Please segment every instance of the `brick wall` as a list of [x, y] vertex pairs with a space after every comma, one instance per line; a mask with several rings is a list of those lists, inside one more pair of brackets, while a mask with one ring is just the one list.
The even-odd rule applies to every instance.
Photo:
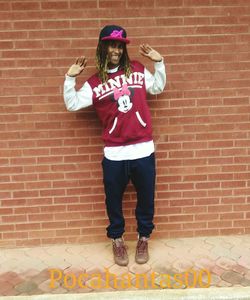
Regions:
[[[132, 42], [129, 46], [130, 57], [141, 60], [152, 72], [152, 64], [138, 55], [138, 45], [146, 41], [163, 54], [167, 63], [168, 86], [162, 95], [148, 98], [153, 120], [154, 134], [157, 150], [157, 179], [155, 229], [154, 237], [178, 237], [250, 233], [250, 33], [250, 2], [245, 0], [94, 0], [38, 0], [4, 1], [0, 1], [0, 84], [0, 246], [21, 246], [101, 241], [105, 240], [107, 220], [105, 210], [100, 161], [102, 157], [101, 127], [92, 108], [73, 113], [67, 112], [63, 103], [62, 90], [65, 72], [78, 55], [86, 55], [89, 61], [87, 70], [78, 80], [78, 87], [95, 69], [93, 59], [100, 27], [108, 23], [116, 23], [125, 26]], [[134, 239], [136, 226], [134, 221], [135, 193], [130, 184], [124, 198], [124, 209], [127, 222], [127, 239]]]

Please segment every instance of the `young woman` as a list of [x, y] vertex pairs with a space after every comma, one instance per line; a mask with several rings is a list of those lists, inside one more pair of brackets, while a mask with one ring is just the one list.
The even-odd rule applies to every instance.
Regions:
[[153, 229], [155, 178], [155, 166], [154, 145], [152, 137], [152, 128], [149, 108], [147, 102], [147, 93], [158, 94], [162, 92], [166, 83], [165, 67], [162, 55], [148, 45], [140, 45], [140, 53], [154, 62], [155, 72], [153, 76], [139, 61], [130, 61], [126, 46], [129, 42], [125, 29], [116, 25], [107, 25], [101, 30], [96, 52], [97, 72], [86, 81], [80, 90], [75, 90], [75, 78], [85, 69], [87, 62], [86, 57], [79, 57], [69, 69], [65, 77], [64, 88], [64, 100], [68, 111], [75, 111], [93, 105], [103, 125], [104, 157], [102, 162], [104, 187], [106, 196], [106, 208], [110, 223], [107, 229], [107, 236], [112, 239], [114, 259], [118, 265], [124, 266], [128, 265], [128, 257], [123, 237], [125, 224], [122, 208], [122, 200], [124, 191], [130, 179], [137, 192], [137, 203], [135, 213], [137, 224], [138, 239], [135, 256], [135, 261], [140, 264], [146, 263], [149, 259], [148, 248], [148, 240]]

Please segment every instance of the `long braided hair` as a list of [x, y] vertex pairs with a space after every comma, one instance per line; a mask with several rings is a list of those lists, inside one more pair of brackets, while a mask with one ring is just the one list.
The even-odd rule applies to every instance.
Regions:
[[[102, 83], [105, 83], [108, 79], [108, 55], [107, 57], [108, 50], [107, 52], [108, 47], [112, 41], [102, 41], [100, 40], [97, 46], [96, 53], [96, 65], [100, 79], [101, 79]], [[120, 66], [119, 68], [124, 70], [125, 76], [128, 78], [132, 72], [131, 73], [131, 68], [130, 61], [125, 43], [121, 43], [123, 44], [123, 53], [120, 60]]]

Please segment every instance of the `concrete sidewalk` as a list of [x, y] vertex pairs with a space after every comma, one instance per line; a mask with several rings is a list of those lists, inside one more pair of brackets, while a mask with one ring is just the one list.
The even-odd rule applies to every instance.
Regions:
[[[49, 295], [60, 295], [61, 300], [68, 295], [68, 299], [88, 299], [102, 296], [111, 299], [124, 299], [137, 291], [137, 299], [142, 295], [143, 299], [151, 299], [149, 295], [154, 295], [153, 299], [162, 299], [168, 294], [170, 299], [250, 299], [250, 235], [228, 236], [150, 240], [150, 261], [144, 265], [139, 265], [134, 262], [134, 257], [136, 241], [127, 241], [130, 264], [126, 267], [120, 267], [114, 264], [112, 254], [111, 242], [80, 245], [61, 245], [33, 248], [7, 249], [0, 249], [0, 296], [27, 296], [19, 299], [27, 299], [30, 294], [33, 299], [52, 299]], [[13, 297], [3, 297], [3, 299], [13, 299]], [[210, 292], [212, 298], [208, 297]]]
[[232, 288], [227, 288], [211, 289], [207, 290], [203, 289], [169, 290], [164, 290], [130, 291], [121, 291], [94, 293], [96, 292], [85, 294], [69, 294], [51, 295], [53, 294], [26, 296], [10, 296], [0, 297], [1, 300], [55, 300], [59, 298], [63, 300], [127, 300], [135, 299], [136, 300], [163, 300], [167, 299], [176, 300], [228, 300], [232, 299], [235, 300], [250, 300], [250, 288], [247, 287], [241, 288], [230, 287]]

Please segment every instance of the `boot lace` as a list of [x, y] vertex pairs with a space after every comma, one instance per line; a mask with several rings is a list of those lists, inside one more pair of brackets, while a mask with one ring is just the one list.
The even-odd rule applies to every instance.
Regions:
[[138, 242], [137, 251], [139, 254], [143, 254], [147, 249], [148, 245], [147, 241], [143, 240], [139, 240]]
[[117, 242], [115, 241], [113, 246], [114, 250], [116, 256], [120, 257], [124, 257], [126, 254], [126, 248], [123, 242]]

